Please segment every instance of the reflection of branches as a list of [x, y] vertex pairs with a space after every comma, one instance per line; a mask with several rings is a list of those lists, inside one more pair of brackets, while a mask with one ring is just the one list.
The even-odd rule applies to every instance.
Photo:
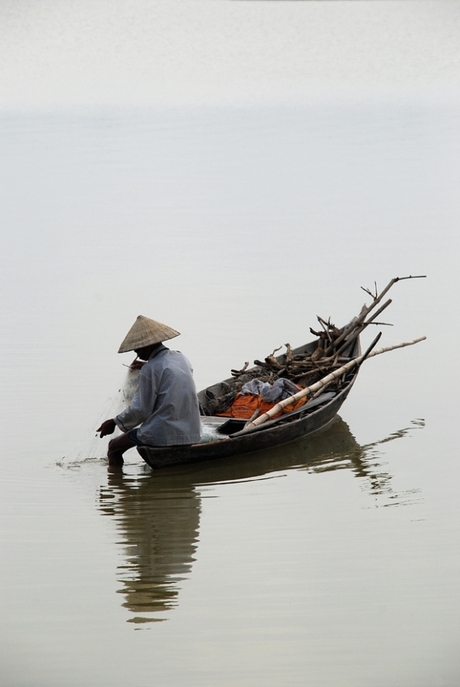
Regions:
[[387, 437], [383, 439], [371, 443], [363, 446], [363, 451], [385, 443], [392, 441], [396, 439], [405, 437], [412, 429], [420, 429], [424, 428], [425, 424], [424, 419], [419, 418], [411, 421], [411, 426], [394, 432]]
[[387, 496], [391, 501], [383, 505], [406, 505], [414, 502], [415, 495], [419, 494], [419, 489], [413, 489], [395, 494], [391, 486], [392, 475], [383, 469], [384, 463], [377, 447], [392, 441], [406, 437], [412, 429], [421, 429], [425, 426], [425, 422], [422, 418], [411, 421], [411, 426], [403, 428], [392, 433], [387, 437], [371, 443], [361, 446], [356, 443], [355, 447], [351, 450], [335, 456], [313, 468], [315, 472], [338, 469], [351, 468], [356, 476], [366, 480], [363, 489], [375, 496]]

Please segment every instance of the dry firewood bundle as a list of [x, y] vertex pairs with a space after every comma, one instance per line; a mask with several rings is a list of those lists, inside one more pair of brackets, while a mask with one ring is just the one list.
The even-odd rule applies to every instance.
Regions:
[[310, 332], [317, 337], [317, 344], [313, 351], [294, 355], [292, 348], [289, 343], [285, 344], [286, 352], [282, 355], [274, 356], [282, 347], [277, 348], [262, 361], [256, 359], [253, 363], [258, 367], [248, 371], [248, 361], [241, 370], [231, 370], [232, 376], [238, 380], [247, 378], [248, 372], [251, 377], [258, 376], [266, 378], [276, 378], [283, 377], [295, 382], [301, 386], [308, 386], [347, 363], [350, 359], [347, 353], [351, 351], [355, 340], [370, 325], [390, 325], [376, 320], [391, 303], [391, 299], [386, 300], [381, 306], [382, 300], [392, 286], [399, 281], [407, 279], [424, 278], [420, 276], [411, 276], [405, 277], [396, 277], [379, 293], [375, 282], [373, 291], [367, 288], [361, 287], [372, 299], [371, 304], [362, 308], [360, 313], [345, 327], [339, 328], [328, 318], [316, 317], [321, 328], [317, 330], [310, 328]]
[[279, 377], [287, 378], [297, 383], [311, 383], [322, 377], [326, 373], [338, 367], [349, 359], [335, 354], [326, 357], [322, 339], [319, 338], [316, 349], [312, 353], [308, 352], [301, 354], [293, 355], [290, 344], [285, 344], [287, 352], [276, 359], [274, 355], [277, 349], [263, 360], [255, 360], [254, 363], [262, 373], [271, 373]]

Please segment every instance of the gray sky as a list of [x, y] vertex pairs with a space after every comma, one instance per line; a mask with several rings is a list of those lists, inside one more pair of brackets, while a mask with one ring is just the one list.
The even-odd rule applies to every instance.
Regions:
[[341, 91], [354, 96], [361, 90], [438, 92], [455, 96], [460, 84], [460, 3], [448, 0], [419, 1], [279, 2], [234, 2], [226, 0], [76, 0], [70, 3], [65, 0], [1, 0], [0, 5], [1, 40], [0, 45], [0, 108], [13, 109], [116, 105], [127, 106], [253, 104], [272, 104], [307, 101], [320, 92]]

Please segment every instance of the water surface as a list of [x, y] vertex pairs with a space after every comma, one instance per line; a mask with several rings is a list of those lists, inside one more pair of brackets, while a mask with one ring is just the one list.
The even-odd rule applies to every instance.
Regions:
[[[344, 3], [182, 2], [168, 15], [165, 4], [140, 2], [110, 5], [46, 3], [28, 10], [24, 3], [3, 3], [5, 72], [1, 85], [2, 328], [2, 472], [0, 477], [1, 607], [0, 676], [10, 687], [102, 687], [152, 681], [161, 685], [368, 687], [453, 687], [459, 682], [459, 498], [455, 346], [460, 334], [457, 322], [459, 183], [457, 3]], [[118, 345], [139, 313], [164, 321], [183, 333], [174, 343], [191, 359], [199, 388], [229, 376], [229, 372], [287, 342], [296, 347], [309, 340], [318, 314], [341, 326], [369, 299], [360, 287], [383, 287], [392, 277], [427, 273], [427, 279], [395, 284], [382, 342], [385, 346], [426, 334], [428, 341], [366, 362], [338, 420], [321, 433], [293, 444], [235, 460], [152, 472], [132, 450], [121, 473], [112, 471], [90, 449], [100, 417], [122, 385], [130, 355], [117, 356]], [[128, 54], [133, 61], [118, 70], [115, 55]], [[102, 47], [97, 61], [87, 46]], [[185, 53], [195, 58], [183, 69]]]

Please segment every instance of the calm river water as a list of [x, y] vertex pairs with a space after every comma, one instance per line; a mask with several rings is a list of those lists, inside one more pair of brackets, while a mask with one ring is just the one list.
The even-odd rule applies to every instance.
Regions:
[[[2, 246], [2, 470], [0, 474], [1, 608], [0, 683], [6, 687], [115, 687], [145, 682], [161, 686], [278, 687], [455, 687], [460, 681], [460, 523], [457, 384], [459, 172], [458, 44], [459, 4], [450, 2], [336, 3], [179, 2], [169, 21], [165, 2], [95, 3], [77, 0], [71, 13], [61, 1], [26, 11], [26, 3], [4, 3], [1, 17], [9, 59], [0, 90]], [[228, 376], [230, 371], [288, 342], [295, 346], [309, 340], [318, 314], [342, 326], [369, 300], [360, 287], [383, 288], [393, 276], [427, 275], [427, 279], [400, 282], [393, 287], [381, 343], [388, 345], [426, 335], [426, 342], [367, 361], [337, 421], [310, 439], [231, 461], [152, 472], [132, 450], [121, 472], [110, 472], [104, 458], [93, 458], [97, 422], [118, 392], [132, 356], [115, 352], [138, 313], [163, 321], [183, 333], [172, 343], [191, 359], [199, 389]], [[114, 48], [133, 59], [119, 67]]]

